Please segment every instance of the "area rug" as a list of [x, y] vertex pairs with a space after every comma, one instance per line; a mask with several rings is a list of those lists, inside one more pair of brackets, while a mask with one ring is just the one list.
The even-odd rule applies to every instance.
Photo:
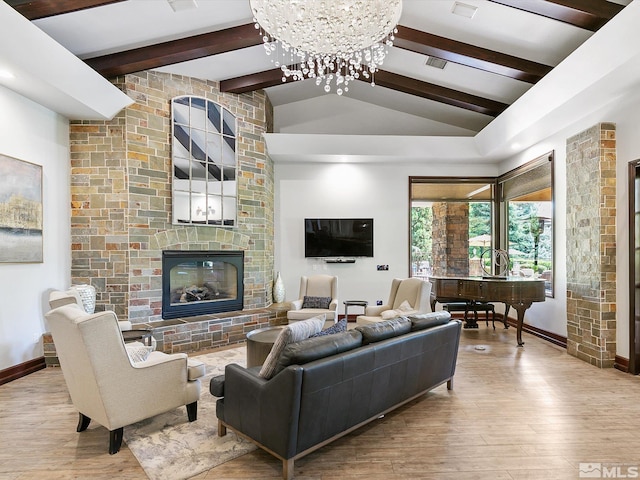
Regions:
[[182, 480], [187, 479], [255, 449], [255, 445], [237, 436], [230, 430], [225, 437], [217, 437], [216, 399], [209, 393], [209, 381], [211, 377], [224, 373], [224, 366], [230, 363], [246, 364], [246, 349], [244, 346], [194, 357], [206, 364], [206, 376], [201, 378], [202, 386], [201, 396], [198, 405], [198, 420], [189, 424], [185, 407], [180, 408], [131, 425], [124, 428], [124, 440], [141, 465], [150, 480]]

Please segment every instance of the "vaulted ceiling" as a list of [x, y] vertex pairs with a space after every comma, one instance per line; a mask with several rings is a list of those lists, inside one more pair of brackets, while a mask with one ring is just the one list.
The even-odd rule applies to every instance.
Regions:
[[261, 37], [254, 26], [248, 0], [178, 0], [173, 2], [165, 0], [4, 0], [43, 31], [106, 78], [148, 69], [153, 69], [220, 82], [221, 91], [241, 93], [264, 88], [275, 108], [275, 129], [279, 133], [472, 136], [486, 126], [627, 5], [632, 0], [405, 0], [396, 38], [382, 68], [375, 76], [375, 88], [364, 82], [354, 82], [346, 95], [327, 94], [311, 80], [283, 83], [281, 72], [264, 52]]

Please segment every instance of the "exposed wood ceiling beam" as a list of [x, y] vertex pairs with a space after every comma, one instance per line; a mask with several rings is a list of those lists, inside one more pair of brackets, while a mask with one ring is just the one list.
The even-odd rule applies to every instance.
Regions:
[[[109, 77], [159, 67], [238, 49], [261, 44], [261, 38], [257, 33], [252, 23], [220, 31], [172, 41], [84, 60], [104, 77]], [[552, 67], [527, 60], [412, 29], [407, 27], [399, 26], [394, 45], [400, 48], [458, 63], [531, 83], [539, 81]]]
[[164, 66], [262, 44], [262, 39], [252, 23], [240, 26], [147, 46], [103, 56], [85, 59], [85, 62], [99, 73], [108, 78], [129, 73], [152, 69]]
[[[509, 106], [503, 103], [415, 79], [381, 70], [375, 74], [375, 81], [377, 85], [435, 101], [496, 117]], [[225, 80], [220, 82], [220, 91], [238, 94], [279, 85], [282, 84], [282, 70], [279, 68]], [[361, 81], [370, 81], [360, 77]], [[286, 82], [293, 81], [288, 78]]]
[[5, 2], [11, 6], [26, 18], [30, 20], [34, 20], [72, 12], [120, 2], [125, 0], [5, 0]]
[[531, 83], [536, 83], [545, 75], [552, 70], [550, 66], [472, 45], [402, 26], [398, 26], [398, 32], [395, 36], [394, 46], [418, 53], [439, 58], [445, 60]]
[[224, 80], [220, 81], [220, 91], [223, 92], [240, 94], [266, 88], [293, 81], [289, 76], [284, 83], [282, 80], [284, 74], [280, 68], [273, 69]]
[[[507, 104], [477, 96], [445, 87], [425, 82], [412, 78], [396, 74], [388, 71], [381, 70], [375, 73], [375, 84], [395, 90], [454, 106], [495, 117], [504, 111], [508, 106]], [[359, 79], [365, 81], [369, 81], [361, 76]]]
[[550, 18], [582, 28], [592, 31], [596, 31], [600, 28], [624, 8], [622, 5], [603, 0], [489, 0], [493, 2]]

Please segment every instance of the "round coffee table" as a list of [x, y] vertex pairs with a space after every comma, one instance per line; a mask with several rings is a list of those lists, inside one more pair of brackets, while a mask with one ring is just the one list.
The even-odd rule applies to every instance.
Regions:
[[275, 326], [273, 327], [267, 327], [250, 331], [246, 334], [247, 344], [247, 367], [261, 366], [266, 359], [275, 341], [283, 328], [283, 326]]

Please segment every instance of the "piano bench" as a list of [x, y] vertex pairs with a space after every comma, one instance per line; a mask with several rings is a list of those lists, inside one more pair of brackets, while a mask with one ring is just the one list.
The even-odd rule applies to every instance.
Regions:
[[474, 313], [474, 318], [477, 324], [478, 316], [478, 311], [485, 312], [485, 319], [487, 327], [488, 325], [490, 311], [493, 317], [491, 318], [493, 327], [495, 330], [495, 308], [492, 303], [478, 302], [470, 302], [457, 302], [447, 303], [443, 305], [443, 309], [451, 313], [454, 312], [464, 312], [464, 319], [467, 320], [467, 316], [470, 311]]

